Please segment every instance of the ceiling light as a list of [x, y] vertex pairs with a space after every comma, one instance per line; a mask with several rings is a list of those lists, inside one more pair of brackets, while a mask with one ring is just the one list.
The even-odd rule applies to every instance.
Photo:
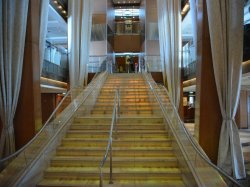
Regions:
[[58, 4], [58, 2], [56, 0], [52, 1], [56, 4]]
[[60, 5], [59, 4], [58, 9], [62, 9], [62, 6]]
[[66, 11], [64, 10], [61, 12], [64, 14], [66, 14]]

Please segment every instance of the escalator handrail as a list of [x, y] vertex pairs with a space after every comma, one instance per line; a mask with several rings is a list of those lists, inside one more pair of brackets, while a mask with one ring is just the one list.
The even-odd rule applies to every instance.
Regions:
[[[173, 106], [174, 111], [177, 116], [180, 123], [181, 123], [181, 127], [184, 129], [185, 134], [198, 154], [202, 157], [203, 160], [217, 171], [226, 178], [230, 180], [231, 182], [240, 187], [242, 186], [241, 184], [232, 177], [225, 172], [225, 171], [218, 167], [210, 161], [208, 157], [203, 153], [205, 152], [201, 151], [201, 148], [197, 146], [196, 142], [193, 137], [192, 137], [188, 131], [180, 118], [180, 117], [176, 108], [174, 105], [171, 97], [169, 97], [169, 94], [166, 88], [163, 85], [164, 90], [166, 93], [170, 101], [172, 108]], [[155, 91], [154, 87], [148, 79], [147, 75], [145, 72], [146, 76], [146, 80], [150, 86], [154, 93], [156, 93], [157, 97], [159, 98], [158, 94]], [[158, 88], [158, 86], [154, 81], [154, 83]], [[160, 104], [162, 105], [161, 102]]]

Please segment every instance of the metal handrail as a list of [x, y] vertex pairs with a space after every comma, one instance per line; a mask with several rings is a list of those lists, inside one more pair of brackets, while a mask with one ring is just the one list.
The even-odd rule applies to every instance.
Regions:
[[110, 153], [110, 167], [109, 184], [113, 184], [113, 178], [112, 173], [113, 175], [112, 160], [112, 149], [113, 137], [113, 133], [114, 125], [116, 130], [116, 125], [119, 114], [120, 102], [120, 96], [119, 89], [116, 89], [115, 93], [114, 104], [112, 116], [112, 120], [110, 129], [108, 142], [105, 153], [103, 159], [100, 163], [99, 169], [100, 169], [99, 179], [100, 181], [99, 186], [102, 187], [103, 185], [103, 172], [102, 170], [105, 163], [108, 157], [108, 153]]
[[44, 124], [42, 128], [39, 131], [30, 141], [17, 151], [10, 155], [0, 160], [0, 165], [5, 162], [12, 159], [17, 156], [22, 152], [35, 141], [37, 137], [41, 134], [48, 125], [50, 121], [58, 111], [58, 110], [62, 104], [72, 91], [74, 89], [70, 89], [59, 103], [58, 105], [47, 120]]
[[[242, 186], [240, 183], [233, 178], [220, 168], [216, 166], [216, 165], [211, 162], [207, 156], [202, 150], [201, 152], [201, 148], [197, 146], [197, 144], [193, 137], [192, 137], [184, 125], [178, 114], [178, 112], [173, 102], [171, 97], [169, 97], [169, 94], [167, 90], [164, 86], [162, 86], [168, 97], [170, 101], [171, 105], [173, 108], [176, 115], [184, 130], [185, 134], [191, 143], [193, 147], [196, 151], [201, 157], [204, 161], [221, 174], [226, 178], [228, 179], [234, 184], [240, 187]], [[162, 104], [160, 101], [159, 97], [150, 81], [149, 81], [146, 72], [145, 75], [146, 80], [150, 86], [151, 90], [153, 91], [155, 96], [161, 107], [162, 111], [164, 111], [163, 108]], [[154, 83], [158, 88], [158, 86], [154, 81]]]
[[[177, 115], [179, 121], [183, 128], [185, 133], [193, 146], [195, 149], [206, 162], [220, 173], [226, 178], [228, 179], [235, 184], [239, 186], [243, 186], [237, 182], [235, 179], [226, 173], [225, 171], [218, 167], [214, 164], [210, 160], [202, 149], [202, 148], [198, 146], [196, 140], [192, 137], [182, 121], [179, 115]], [[161, 86], [167, 94], [169, 98], [171, 104], [174, 109], [175, 113], [179, 114], [178, 113], [176, 108], [173, 104], [173, 102], [172, 100], [169, 96], [169, 94], [166, 88], [162, 85]]]
[[[69, 112], [69, 116], [67, 113], [67, 119], [63, 120], [59, 123], [60, 125], [52, 135], [45, 143], [42, 147], [42, 148], [37, 154], [36, 153], [34, 158], [29, 157], [29, 163], [26, 162], [26, 165], [22, 167], [12, 168], [12, 167], [5, 172], [7, 173], [3, 173], [3, 176], [7, 175], [3, 179], [5, 180], [0, 180], [0, 186], [16, 186], [21, 183], [21, 181], [25, 178], [23, 177], [27, 177], [27, 173], [30, 172], [30, 168], [34, 168], [32, 167], [40, 160], [38, 159], [42, 159], [42, 155], [47, 154], [46, 151], [51, 144], [62, 131], [68, 123], [68, 122], [79, 108], [85, 102], [89, 95], [91, 95], [95, 89], [99, 89], [102, 85], [106, 78], [107, 72], [102, 73], [97, 79], [92, 81], [89, 85], [87, 89], [81, 92], [74, 101], [71, 102], [71, 106], [69, 109], [68, 106], [65, 110]], [[25, 158], [25, 152], [26, 150], [23, 151]], [[39, 168], [36, 168], [36, 173]], [[37, 172], [42, 172], [41, 170]], [[17, 159], [20, 156], [18, 155]], [[17, 171], [14, 170], [16, 169]], [[33, 169], [32, 170], [34, 173]], [[10, 171], [13, 170], [12, 172]], [[30, 177], [29, 175], [28, 178]]]
[[6, 162], [6, 161], [11, 159], [19, 154], [27, 148], [30, 144], [34, 142], [37, 137], [39, 136], [49, 123], [49, 122], [53, 117], [58, 110], [60, 106], [61, 106], [64, 101], [72, 91], [72, 89], [70, 89], [59, 103], [58, 105], [48, 119], [43, 126], [39, 131], [30, 141], [17, 151], [10, 155], [0, 160], [0, 163]]

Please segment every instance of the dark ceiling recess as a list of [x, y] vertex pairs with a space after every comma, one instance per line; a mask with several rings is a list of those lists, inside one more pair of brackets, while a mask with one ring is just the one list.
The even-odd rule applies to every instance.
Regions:
[[243, 51], [243, 61], [245, 61], [250, 60], [250, 24], [246, 24], [245, 26], [244, 24], [244, 42], [243, 46], [244, 44]]
[[189, 0], [181, 0], [181, 9], [183, 9], [185, 5], [185, 4], [189, 2]]

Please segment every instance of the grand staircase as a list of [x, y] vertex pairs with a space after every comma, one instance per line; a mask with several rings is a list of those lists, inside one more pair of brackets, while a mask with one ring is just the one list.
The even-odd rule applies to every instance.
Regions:
[[116, 74], [114, 75], [109, 75], [100, 92], [93, 107], [89, 113], [84, 113], [84, 107], [80, 108], [70, 127], [62, 141], [50, 163], [50, 165], [44, 172], [43, 179], [36, 185], [40, 187], [59, 186], [99, 186], [99, 166], [104, 154], [107, 145], [113, 109], [115, 90], [119, 87], [120, 99], [120, 113], [114, 134], [113, 145], [113, 185], [109, 185], [109, 157], [103, 170], [104, 176], [104, 186], [145, 186], [149, 187], [172, 186], [185, 186], [181, 174], [177, 160], [168, 133], [165, 129], [163, 118], [159, 105], [150, 91], [149, 87], [140, 74]]

